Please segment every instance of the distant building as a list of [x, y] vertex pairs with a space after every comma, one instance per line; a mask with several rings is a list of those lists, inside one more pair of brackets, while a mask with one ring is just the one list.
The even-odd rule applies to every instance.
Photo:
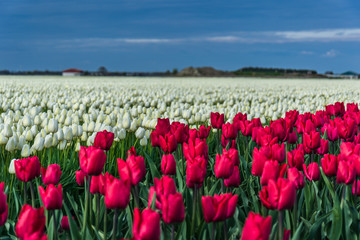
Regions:
[[62, 72], [62, 76], [81, 76], [83, 73], [83, 71], [78, 69], [72, 68], [70, 69], [65, 70]]

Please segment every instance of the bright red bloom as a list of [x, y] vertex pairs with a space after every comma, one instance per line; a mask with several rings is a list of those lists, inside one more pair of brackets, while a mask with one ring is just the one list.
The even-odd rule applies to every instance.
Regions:
[[338, 184], [343, 183], [344, 183], [347, 185], [352, 184], [354, 181], [356, 176], [356, 172], [354, 167], [352, 163], [348, 161], [342, 161], [344, 160], [340, 161], [339, 160], [336, 179]]
[[166, 155], [165, 154], [162, 156], [161, 165], [161, 170], [164, 175], [175, 175], [176, 173], [176, 162], [174, 156], [172, 154]]
[[105, 198], [105, 202], [106, 208], [111, 209], [125, 209], [127, 206], [130, 200], [130, 192], [131, 188], [130, 184], [121, 179], [117, 179], [113, 177], [108, 177], [106, 180]]
[[328, 177], [336, 176], [337, 172], [338, 159], [337, 156], [328, 154], [325, 154], [323, 158], [321, 160], [321, 164], [322, 170], [323, 170], [325, 175]]
[[106, 180], [110, 175], [107, 171], [104, 176], [104, 174], [101, 174], [97, 176], [93, 176], [91, 180], [90, 191], [93, 194], [100, 193], [101, 195], [105, 195], [106, 191], [105, 192], [106, 184]]
[[32, 157], [16, 160], [14, 164], [15, 165], [15, 169], [16, 177], [21, 181], [26, 182], [30, 181], [34, 179], [40, 175], [40, 168], [41, 166], [39, 160], [37, 156], [33, 156], [35, 157]]
[[211, 125], [212, 127], [217, 129], [221, 129], [223, 124], [224, 124], [224, 114], [221, 114], [217, 112], [215, 113], [211, 112], [211, 117], [210, 115], [211, 121]]
[[294, 183], [296, 190], [304, 188], [305, 184], [305, 182], [304, 175], [296, 168], [295, 167], [287, 169], [287, 177], [290, 181]]
[[320, 147], [320, 133], [315, 131], [311, 131], [310, 133], [306, 133], [306, 131], [303, 135], [303, 142], [306, 147], [312, 150], [314, 150]]
[[96, 176], [100, 174], [103, 170], [106, 160], [106, 155], [102, 149], [91, 146], [87, 148], [82, 146], [81, 147], [79, 153], [80, 169], [86, 174], [92, 176]]
[[161, 198], [162, 209], [161, 207], [162, 213], [162, 217], [165, 223], [170, 224], [170, 223], [181, 222], [184, 220], [185, 216], [185, 208], [183, 200], [181, 193], [176, 193], [174, 194], [170, 194], [167, 196], [161, 195], [160, 200]]
[[272, 157], [271, 148], [267, 146], [268, 147], [261, 147], [261, 149], [259, 151], [257, 147], [255, 147], [253, 153], [253, 157], [252, 168], [251, 173], [256, 176], [261, 176], [264, 166], [265, 162], [272, 159]]
[[318, 181], [320, 178], [320, 171], [319, 166], [316, 162], [312, 162], [314, 163], [310, 163], [307, 167], [306, 164], [303, 164], [303, 170], [305, 175], [309, 181]]
[[108, 151], [111, 147], [113, 143], [114, 137], [114, 133], [103, 130], [105, 131], [99, 132], [98, 131], [95, 137], [93, 146], [101, 149], [105, 151]]
[[327, 134], [327, 138], [331, 141], [335, 141], [338, 140], [339, 136], [337, 128], [335, 125], [334, 121], [330, 120], [329, 123], [325, 123], [322, 129], [321, 128], [322, 133], [325, 133], [325, 130]]
[[189, 126], [184, 124], [184, 123], [177, 122], [173, 122], [170, 127], [170, 131], [175, 137], [177, 143], [180, 143], [187, 142], [189, 137]]
[[303, 168], [304, 160], [304, 153], [303, 149], [295, 149], [290, 152], [287, 152], [287, 161], [290, 167], [290, 168], [295, 167], [300, 170]]
[[187, 143], [183, 143], [183, 151], [185, 159], [188, 160], [194, 158], [198, 156], [203, 156], [207, 158], [207, 151], [208, 153], [206, 141], [196, 138], [195, 140], [191, 139], [189, 139], [188, 145]]
[[224, 183], [226, 187], [237, 187], [239, 186], [241, 182], [240, 178], [239, 167], [237, 166], [235, 166], [232, 174], [229, 178], [224, 179]]
[[237, 135], [238, 132], [236, 127], [235, 125], [230, 123], [227, 123], [222, 125], [222, 135], [223, 135], [225, 139], [236, 139]]
[[340, 118], [335, 118], [334, 121], [336, 125], [338, 131], [339, 137], [346, 140], [352, 138], [357, 130], [355, 121], [353, 119], [349, 118], [347, 118], [343, 120]]
[[[316, 128], [314, 124], [311, 119], [307, 119], [309, 120], [306, 120], [305, 126], [304, 133], [309, 133], [313, 131], [316, 131]], [[312, 114], [311, 116], [313, 116]]]
[[15, 231], [17, 237], [21, 239], [23, 239], [26, 237], [38, 232], [43, 232], [45, 227], [45, 220], [44, 209], [45, 208], [41, 207], [38, 209], [33, 208], [29, 205], [25, 204], [26, 205], [23, 205], [19, 215], [19, 218], [16, 224]]
[[297, 136], [296, 132], [294, 131], [292, 132], [290, 132], [287, 137], [287, 140], [288, 144], [296, 144], [298, 139]]
[[291, 209], [295, 201], [296, 195], [296, 189], [294, 183], [287, 179], [280, 178], [275, 182], [274, 180], [270, 179], [268, 183], [268, 187], [269, 201], [271, 205], [273, 208], [278, 210]]
[[170, 177], [168, 176], [164, 176], [159, 180], [158, 178], [154, 178], [154, 187], [150, 187], [149, 194], [149, 196], [148, 207], [151, 208], [151, 204], [153, 200], [154, 195], [156, 192], [156, 208], [161, 210], [162, 208], [161, 200], [161, 196], [165, 196], [166, 197], [171, 194], [175, 194], [176, 192], [176, 188], [174, 180]]
[[170, 132], [170, 122], [169, 118], [162, 119], [158, 118], [157, 120], [157, 124], [155, 128], [155, 132], [156, 131], [158, 135], [162, 135], [163, 136], [168, 133]]
[[320, 142], [320, 146], [316, 151], [318, 154], [323, 155], [328, 153], [329, 151], [329, 144], [328, 140], [321, 139]]
[[155, 211], [151, 209], [145, 209], [141, 212], [138, 208], [135, 208], [134, 211], [133, 233], [134, 239], [137, 240], [159, 240], [161, 232], [160, 227], [160, 214]]
[[234, 168], [234, 161], [226, 154], [221, 155], [217, 154], [216, 156], [215, 165], [214, 170], [215, 168], [215, 174], [217, 178], [228, 178], [232, 175]]
[[62, 220], [61, 221], [61, 228], [64, 230], [70, 230], [69, 222], [68, 217], [69, 216], [63, 216]]
[[55, 185], [59, 183], [62, 171], [60, 170], [60, 166], [57, 164], [51, 164], [53, 165], [49, 165], [46, 170], [44, 167], [41, 167], [41, 174], [44, 185], [54, 184]]
[[261, 176], [261, 184], [262, 186], [267, 185], [269, 180], [271, 179], [276, 181], [278, 179], [279, 175], [279, 171], [280, 171], [279, 167], [279, 163], [276, 161], [269, 160], [271, 161], [265, 161], [264, 169]]
[[5, 223], [7, 219], [8, 215], [8, 210], [7, 197], [5, 193], [4, 192], [4, 182], [0, 183], [0, 226], [3, 226]]
[[266, 217], [263, 217], [259, 214], [253, 213], [255, 212], [250, 212], [245, 222], [242, 233], [241, 238], [241, 240], [267, 240], [270, 238], [271, 228], [271, 220], [272, 222], [271, 216]]
[[36, 232], [29, 235], [27, 235], [22, 239], [25, 240], [47, 240], [47, 235], [45, 233], [41, 232]]
[[167, 154], [174, 152], [177, 148], [177, 143], [176, 139], [174, 135], [170, 133], [168, 133], [163, 137], [161, 134], [159, 137], [159, 141], [161, 149], [166, 153], [169, 153]]
[[81, 170], [77, 171], [75, 173], [77, 184], [80, 186], [84, 186], [85, 182], [85, 177], [87, 177], [87, 175]]
[[245, 120], [240, 122], [240, 127], [241, 133], [245, 136], [250, 136], [252, 135], [252, 131], [254, 127], [255, 127], [253, 122], [251, 121]]
[[280, 146], [280, 144], [274, 144], [271, 146], [272, 152], [272, 159], [278, 161], [280, 163], [284, 162], [285, 160], [285, 145], [283, 142]]
[[198, 156], [193, 159], [192, 158], [187, 160], [186, 174], [186, 178], [187, 186], [190, 188], [194, 188], [196, 184], [197, 188], [198, 188], [202, 186], [204, 179], [206, 175], [206, 170], [207, 162], [205, 158], [203, 157]]
[[207, 138], [210, 132], [211, 128], [211, 126], [208, 126], [207, 129], [204, 125], [200, 125], [198, 132], [198, 137], [202, 139], [203, 139]]
[[263, 186], [261, 191], [259, 192], [259, 196], [262, 204], [267, 208], [272, 210], [275, 209], [271, 204], [269, 198], [269, 193], [268, 186]]
[[274, 134], [279, 140], [280, 141], [285, 141], [289, 132], [290, 132], [290, 128], [289, 130], [286, 125], [286, 121], [282, 118], [271, 122], [270, 127], [273, 128]]
[[152, 131], [150, 135], [152, 147], [156, 147], [160, 146], [159, 138], [159, 134], [155, 131]]
[[224, 221], [228, 218], [232, 217], [235, 212], [236, 207], [238, 198], [238, 196], [231, 193], [225, 193], [227, 194], [217, 195], [213, 196], [215, 197], [207, 196], [202, 196], [202, 206], [205, 220], [207, 223], [212, 222]]
[[123, 160], [119, 158], [117, 159], [119, 175], [122, 180], [127, 181], [125, 182], [130, 181], [133, 186], [137, 185], [145, 176], [146, 174], [145, 162], [143, 157], [141, 156], [137, 156], [131, 155], [127, 158], [126, 162]]
[[39, 191], [41, 198], [42, 201], [46, 209], [49, 210], [61, 209], [63, 204], [63, 196], [62, 187], [60, 183], [58, 186], [59, 187], [56, 187], [52, 184], [51, 184], [46, 187], [46, 191], [42, 186], [39, 186]]

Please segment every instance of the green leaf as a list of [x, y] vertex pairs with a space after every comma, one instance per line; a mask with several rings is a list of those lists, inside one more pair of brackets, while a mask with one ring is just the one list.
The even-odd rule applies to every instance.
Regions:
[[70, 211], [67, 206], [65, 202], [64, 201], [63, 206], [64, 208], [67, 216], [68, 216], [69, 223], [70, 229], [71, 239], [81, 239], [80, 232], [72, 216]]
[[299, 240], [304, 239], [304, 236], [302, 232], [303, 224], [303, 222], [301, 222], [301, 223], [296, 230], [292, 237], [292, 240]]
[[330, 239], [333, 240], [339, 240], [342, 232], [342, 225], [343, 221], [342, 217], [342, 213], [339, 202], [337, 200], [336, 203], [333, 208], [331, 217], [332, 221], [330, 236]]

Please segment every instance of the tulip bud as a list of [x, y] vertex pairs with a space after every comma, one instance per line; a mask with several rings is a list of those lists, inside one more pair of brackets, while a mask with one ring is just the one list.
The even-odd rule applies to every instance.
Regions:
[[21, 151], [21, 157], [25, 158], [30, 156], [30, 148], [28, 144], [24, 144]]
[[32, 121], [29, 115], [25, 115], [22, 120], [22, 123], [24, 127], [30, 127], [32, 125]]
[[[30, 205], [24, 204], [20, 212], [18, 220], [16, 224], [15, 229], [16, 236], [20, 239], [27, 239], [25, 238], [34, 234], [39, 233], [40, 235], [44, 232], [46, 218], [45, 218], [43, 206], [38, 209], [32, 208]], [[40, 239], [39, 236], [36, 236], [32, 239]]]
[[137, 208], [135, 208], [134, 211], [133, 235], [135, 239], [145, 239], [160, 240], [161, 229], [160, 228], [160, 214], [153, 210], [148, 208], [143, 210], [142, 212]]
[[140, 127], [136, 130], [135, 135], [137, 139], [142, 139], [144, 137], [145, 133], [145, 129], [141, 127]]
[[147, 138], [145, 135], [140, 141], [140, 145], [144, 147], [147, 146]]
[[14, 137], [10, 137], [10, 138], [5, 147], [5, 151], [6, 150], [10, 152], [14, 151], [16, 147], [15, 137], [14, 139]]
[[126, 135], [126, 130], [122, 128], [122, 130], [121, 128], [118, 134], [119, 134], [119, 139], [121, 140], [125, 139]]
[[9, 168], [8, 170], [10, 174], [15, 174], [15, 165], [14, 165], [16, 160], [18, 159], [12, 159], [10, 163]]
[[271, 216], [269, 216], [265, 218], [258, 214], [251, 212], [250, 212], [248, 217], [245, 222], [242, 233], [241, 238], [241, 240], [267, 240], [270, 238], [271, 230], [271, 220], [272, 220]]
[[73, 137], [72, 129], [68, 127], [65, 127], [64, 130], [64, 139], [68, 141], [71, 141]]
[[9, 137], [13, 136], [13, 132], [10, 125], [9, 124], [5, 124], [3, 132], [3, 135], [8, 138], [11, 138]]

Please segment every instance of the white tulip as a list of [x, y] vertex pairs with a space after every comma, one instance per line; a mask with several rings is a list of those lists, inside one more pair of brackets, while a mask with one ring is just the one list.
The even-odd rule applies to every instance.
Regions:
[[53, 139], [54, 138], [50, 135], [46, 135], [45, 139], [44, 140], [44, 146], [45, 148], [49, 148], [52, 147]]
[[15, 161], [18, 159], [12, 159], [10, 163], [9, 168], [8, 170], [10, 174], [15, 174], [16, 173], [15, 170]]
[[125, 139], [126, 135], [126, 133], [125, 129], [120, 129], [119, 134], [118, 132], [118, 136], [120, 140]]
[[49, 120], [48, 127], [48, 131], [51, 133], [56, 133], [58, 130], [58, 121], [55, 119], [53, 118]]
[[145, 135], [140, 141], [140, 145], [143, 146], [147, 146], [147, 139]]
[[17, 142], [16, 144], [16, 141], [14, 137], [10, 137], [8, 142], [7, 143], [5, 147], [5, 151], [6, 150], [11, 152], [15, 150]]
[[28, 144], [24, 144], [21, 151], [21, 157], [25, 158], [30, 156], [30, 148]]
[[64, 139], [68, 141], [71, 141], [73, 137], [72, 129], [68, 127], [65, 127], [64, 130]]

